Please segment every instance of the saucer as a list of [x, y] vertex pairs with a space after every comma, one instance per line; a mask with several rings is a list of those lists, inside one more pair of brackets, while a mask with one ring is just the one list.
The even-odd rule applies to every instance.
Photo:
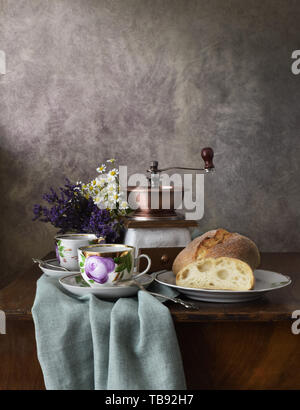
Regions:
[[40, 269], [44, 272], [43, 273], [50, 277], [59, 277], [68, 275], [72, 274], [76, 274], [80, 273], [79, 268], [78, 266], [78, 271], [68, 271], [61, 269], [59, 269], [60, 265], [58, 260], [56, 259], [47, 259], [49, 260], [44, 260], [45, 263], [51, 263], [51, 265], [57, 266], [57, 270], [55, 267], [46, 266], [39, 264]]
[[[62, 277], [59, 279], [59, 283], [67, 290], [71, 293], [77, 296], [86, 296], [84, 295], [92, 294], [102, 299], [114, 299], [126, 297], [130, 297], [136, 295], [139, 290], [137, 286], [131, 285], [132, 286], [121, 285], [97, 287], [90, 287], [84, 280], [79, 273], [73, 274]], [[146, 274], [145, 274], [135, 279], [140, 283], [146, 288], [154, 281], [154, 278]]]

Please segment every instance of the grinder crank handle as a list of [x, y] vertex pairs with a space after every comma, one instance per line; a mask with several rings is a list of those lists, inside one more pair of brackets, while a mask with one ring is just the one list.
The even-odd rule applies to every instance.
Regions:
[[205, 164], [205, 169], [210, 169], [214, 168], [213, 160], [214, 154], [213, 149], [209, 147], [205, 147], [207, 148], [203, 148], [201, 152], [201, 156]]
[[152, 161], [150, 165], [150, 169], [146, 170], [151, 174], [158, 174], [164, 171], [166, 171], [174, 169], [189, 170], [199, 171], [203, 173], [210, 172], [214, 171], [215, 169], [213, 162], [214, 153], [212, 148], [208, 147], [201, 149], [201, 156], [204, 162], [205, 166], [204, 168], [198, 168], [182, 167], [174, 166], [166, 168], [160, 169], [158, 169], [158, 161]]

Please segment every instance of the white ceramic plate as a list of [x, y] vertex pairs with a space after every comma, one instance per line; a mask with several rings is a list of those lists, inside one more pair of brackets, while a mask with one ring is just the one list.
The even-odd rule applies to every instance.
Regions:
[[56, 270], [55, 267], [46, 266], [39, 264], [40, 269], [48, 276], [51, 277], [60, 277], [72, 274], [79, 274], [80, 272], [78, 267], [78, 271], [67, 271], [60, 269], [59, 268], [60, 265], [58, 260], [56, 259], [51, 259], [43, 261], [51, 264], [58, 267]]
[[256, 280], [254, 289], [246, 291], [211, 290], [205, 289], [199, 289], [182, 287], [176, 285], [175, 276], [171, 271], [162, 272], [156, 276], [157, 282], [175, 289], [189, 298], [201, 301], [211, 302], [228, 303], [244, 302], [257, 299], [266, 293], [272, 291], [279, 289], [288, 285], [291, 283], [290, 277], [275, 272], [257, 269], [253, 272]]
[[[78, 274], [68, 275], [63, 277], [59, 279], [60, 284], [67, 290], [75, 295], [79, 296], [83, 296], [88, 294], [92, 294], [103, 299], [115, 299], [123, 297], [130, 297], [136, 295], [139, 287], [133, 285], [131, 286], [120, 285], [99, 287], [101, 288], [90, 287], [83, 279], [80, 274], [76, 273]], [[154, 281], [154, 278], [146, 274], [145, 274], [135, 279], [138, 281], [146, 288]]]

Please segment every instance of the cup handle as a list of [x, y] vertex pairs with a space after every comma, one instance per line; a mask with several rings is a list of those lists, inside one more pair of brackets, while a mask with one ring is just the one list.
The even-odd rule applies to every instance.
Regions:
[[142, 255], [138, 255], [138, 258], [137, 256], [136, 261], [142, 257], [146, 258], [148, 262], [148, 265], [144, 271], [139, 273], [139, 274], [133, 276], [133, 280], [134, 279], [148, 272], [151, 266], [151, 260], [149, 256], [145, 254], [140, 254]]

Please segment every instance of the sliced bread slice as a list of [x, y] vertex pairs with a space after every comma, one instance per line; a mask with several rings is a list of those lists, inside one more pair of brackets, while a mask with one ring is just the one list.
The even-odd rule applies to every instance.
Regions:
[[249, 290], [253, 288], [255, 280], [252, 270], [248, 264], [238, 259], [226, 257], [220, 257], [218, 258], [205, 258], [189, 264], [176, 274], [176, 284], [179, 286], [194, 288], [205, 289], [227, 290], [244, 291]]

